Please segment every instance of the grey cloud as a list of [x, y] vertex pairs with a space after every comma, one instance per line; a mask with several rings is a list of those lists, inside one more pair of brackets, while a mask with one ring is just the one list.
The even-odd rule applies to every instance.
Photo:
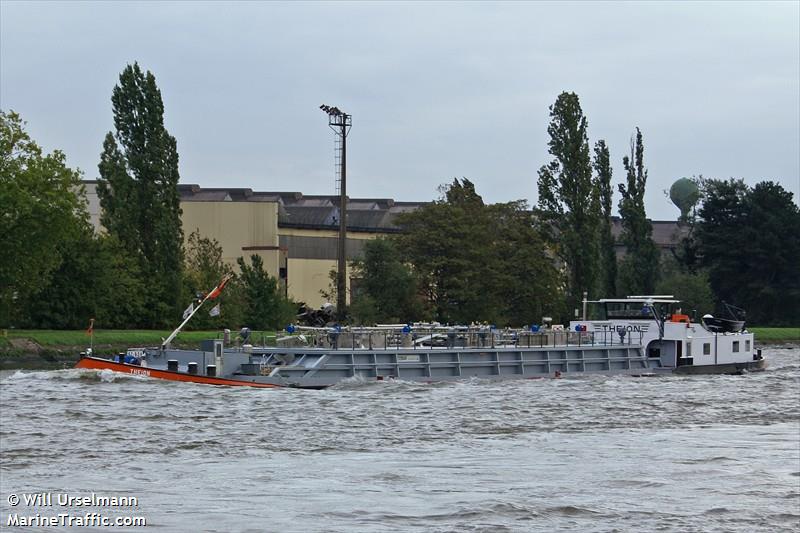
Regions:
[[60, 148], [93, 179], [104, 133], [111, 128], [110, 93], [120, 70], [133, 59], [154, 72], [165, 99], [167, 127], [178, 138], [183, 182], [323, 193], [333, 191], [332, 136], [317, 105], [334, 104], [354, 115], [349, 154], [350, 195], [422, 200], [436, 196], [436, 186], [457, 176], [470, 177], [487, 200], [536, 199], [536, 169], [547, 161], [547, 109], [562, 89], [578, 92], [588, 118], [591, 141], [604, 137], [610, 145], [617, 179], [623, 178], [621, 161], [635, 126], [643, 128], [649, 173], [648, 212], [653, 218], [676, 218], [677, 212], [660, 192], [679, 176], [744, 177], [749, 183], [773, 178], [800, 197], [800, 52], [798, 3], [645, 3], [499, 3], [24, 3], [2, 2], [0, 22], [0, 107], [19, 111], [28, 122], [30, 133], [48, 149]]

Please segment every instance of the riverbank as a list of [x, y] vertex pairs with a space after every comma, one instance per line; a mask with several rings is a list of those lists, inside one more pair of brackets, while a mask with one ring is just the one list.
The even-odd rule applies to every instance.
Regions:
[[[150, 346], [157, 346], [172, 332], [167, 330], [96, 330], [92, 338], [82, 330], [1, 330], [0, 335], [0, 369], [59, 369], [73, 366], [79, 357], [80, 352], [85, 351], [92, 344], [96, 354], [109, 354], [123, 352], [129, 347]], [[171, 344], [176, 347], [187, 348], [196, 348], [202, 340], [222, 338], [221, 331], [183, 331]], [[276, 333], [269, 331], [252, 331], [251, 341], [260, 344], [274, 344]]]
[[754, 334], [757, 343], [800, 343], [800, 327], [748, 327], [748, 330]]

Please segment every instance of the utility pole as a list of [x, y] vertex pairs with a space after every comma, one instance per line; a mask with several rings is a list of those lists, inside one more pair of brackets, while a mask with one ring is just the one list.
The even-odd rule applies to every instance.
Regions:
[[337, 315], [340, 320], [344, 318], [346, 310], [346, 239], [347, 235], [346, 226], [347, 197], [346, 192], [346, 138], [352, 124], [352, 117], [336, 107], [321, 105], [320, 107], [329, 117], [329, 127], [337, 134], [336, 156], [338, 160], [336, 185], [339, 190], [339, 229], [337, 259]]

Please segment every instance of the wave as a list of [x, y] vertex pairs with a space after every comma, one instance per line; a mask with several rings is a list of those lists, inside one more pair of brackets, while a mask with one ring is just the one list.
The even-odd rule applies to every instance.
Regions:
[[346, 519], [357, 518], [361, 521], [372, 523], [376, 522], [410, 525], [423, 525], [428, 528], [435, 523], [446, 523], [463, 525], [467, 523], [476, 524], [487, 519], [492, 521], [492, 531], [502, 527], [499, 522], [509, 521], [513, 523], [543, 519], [549, 521], [563, 518], [578, 519], [595, 519], [605, 516], [604, 512], [574, 505], [565, 505], [545, 507], [537, 507], [517, 502], [506, 502], [496, 501], [478, 505], [461, 502], [450, 509], [434, 512], [409, 514], [388, 512], [372, 512], [365, 510], [350, 512], [331, 512], [324, 515], [329, 518]]
[[465, 380], [460, 382], [444, 381], [420, 382], [401, 380], [403, 379], [386, 378], [382, 380], [378, 380], [374, 378], [366, 378], [362, 376], [356, 376], [343, 379], [329, 388], [329, 390], [358, 390], [362, 389], [403, 390], [409, 391], [420, 390], [428, 390], [433, 387], [451, 387], [459, 383], [464, 383], [469, 380]]
[[101, 370], [72, 368], [68, 369], [40, 371], [18, 370], [4, 378], [3, 381], [12, 382], [41, 381], [75, 381], [108, 383], [130, 381], [138, 382], [147, 381], [156, 381], [144, 376], [116, 372], [106, 369]]

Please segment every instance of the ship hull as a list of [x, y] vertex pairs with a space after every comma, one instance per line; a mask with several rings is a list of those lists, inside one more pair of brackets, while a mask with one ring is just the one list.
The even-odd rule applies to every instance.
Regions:
[[77, 367], [113, 371], [159, 379], [214, 385], [268, 388], [285, 387], [321, 389], [346, 381], [368, 382], [393, 380], [429, 383], [476, 379], [489, 381], [605, 375], [649, 376], [654, 375], [733, 374], [763, 370], [767, 363], [756, 348], [753, 334], [743, 330], [743, 322], [708, 318], [707, 323], [739, 330], [719, 332], [690, 321], [687, 316], [673, 310], [679, 302], [670, 296], [635, 296], [622, 299], [603, 299], [602, 320], [572, 320], [567, 329], [561, 325], [517, 329], [480, 326], [443, 326], [439, 324], [390, 325], [346, 328], [305, 328], [295, 335], [295, 326], [286, 327], [288, 335], [276, 339], [275, 347], [249, 345], [249, 330], [243, 329], [234, 347], [228, 338], [203, 340], [195, 350], [168, 347], [190, 316], [157, 348], [131, 349], [120, 355], [131, 364], [91, 356], [82, 358]]
[[739, 375], [748, 372], [762, 371], [766, 369], [766, 359], [761, 359], [745, 362], [731, 363], [712, 365], [682, 366], [673, 369], [673, 374], [684, 375], [716, 374]]
[[206, 376], [139, 366], [93, 357], [84, 357], [77, 362], [76, 368], [99, 370], [108, 370], [125, 374], [172, 381], [187, 382], [220, 386], [245, 386], [263, 388], [272, 388], [283, 387], [279, 384], [258, 382], [254, 378], [244, 379], [237, 379]]
[[[663, 365], [659, 358], [645, 357], [641, 346], [590, 346], [468, 349], [424, 348], [405, 350], [332, 350], [313, 348], [259, 348], [250, 353], [224, 350], [219, 358], [213, 358], [210, 352], [187, 350], [148, 351], [146, 367], [91, 356], [82, 358], [76, 366], [81, 368], [112, 371], [158, 379], [222, 386], [246, 386], [264, 388], [288, 387], [292, 388], [323, 389], [344, 381], [400, 381], [430, 383], [478, 379], [490, 381], [521, 379], [561, 378], [606, 375], [650, 376], [655, 375], [736, 374], [762, 370], [767, 366], [764, 359], [706, 365], [685, 364], [677, 367]], [[192, 363], [201, 372], [214, 361], [222, 371], [218, 377], [185, 371]], [[179, 370], [166, 369], [171, 365]]]

